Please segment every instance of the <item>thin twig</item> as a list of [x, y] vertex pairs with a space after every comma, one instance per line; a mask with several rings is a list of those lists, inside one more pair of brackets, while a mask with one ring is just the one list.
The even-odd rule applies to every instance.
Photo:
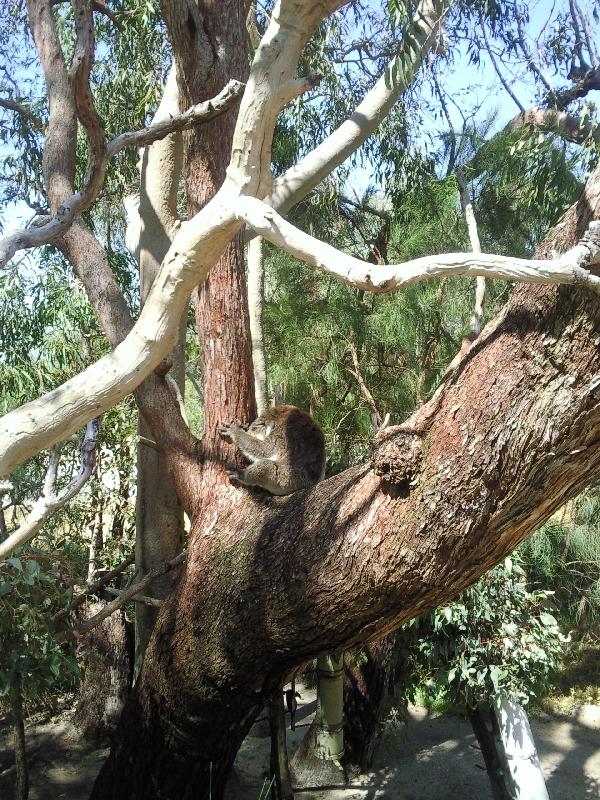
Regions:
[[109, 603], [99, 612], [78, 626], [57, 635], [57, 640], [62, 643], [75, 640], [86, 634], [101, 622], [132, 599], [136, 595], [140, 593], [158, 577], [183, 564], [186, 558], [186, 553], [182, 553], [175, 558], [161, 564], [147, 572], [142, 579], [121, 593], [119, 597]]
[[[163, 601], [157, 598], [150, 597], [146, 595], [136, 594], [131, 600], [134, 602], [158, 608], [162, 606]], [[121, 597], [126, 590], [118, 589], [111, 587], [106, 587], [102, 590], [108, 594], [117, 598]]]
[[512, 90], [503, 75], [492, 51], [488, 38], [484, 20], [481, 18], [480, 23], [482, 28], [483, 36], [487, 52], [495, 71], [505, 90], [520, 110], [523, 113], [525, 109]]
[[5, 559], [18, 547], [31, 540], [39, 531], [47, 519], [57, 510], [63, 506], [78, 493], [90, 477], [95, 466], [100, 424], [100, 418], [96, 418], [87, 424], [86, 431], [81, 447], [81, 465], [78, 473], [61, 493], [57, 495], [55, 488], [60, 452], [59, 447], [53, 447], [50, 452], [49, 461], [44, 481], [43, 493], [34, 505], [26, 520], [7, 539], [0, 543], [0, 559]]
[[104, 586], [119, 575], [135, 561], [135, 554], [132, 553], [120, 564], [112, 570], [107, 572], [95, 581], [85, 585], [80, 593], [73, 597], [67, 609], [63, 609], [53, 617], [53, 622], [65, 617], [71, 612], [83, 604], [90, 595], [94, 595]]
[[[471, 246], [473, 253], [477, 254], [481, 253], [481, 249], [476, 220], [466, 181], [462, 170], [458, 169], [456, 174], [461, 198], [461, 204], [467, 225]], [[481, 331], [481, 325], [483, 316], [486, 288], [485, 277], [478, 275], [476, 283], [476, 291], [474, 311], [470, 321], [470, 334], [473, 339], [477, 337]]]

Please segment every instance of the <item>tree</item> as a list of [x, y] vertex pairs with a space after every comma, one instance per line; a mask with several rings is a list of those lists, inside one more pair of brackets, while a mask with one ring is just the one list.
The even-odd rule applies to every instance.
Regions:
[[[254, 717], [290, 673], [308, 659], [378, 638], [428, 608], [447, 600], [500, 560], [557, 508], [599, 473], [597, 389], [600, 361], [595, 340], [600, 308], [593, 266], [597, 258], [596, 228], [582, 239], [597, 211], [599, 175], [593, 173], [582, 199], [560, 222], [535, 261], [469, 253], [441, 255], [388, 267], [345, 256], [288, 223], [275, 209], [285, 212], [365, 140], [400, 95], [438, 39], [441, 3], [425, 1], [405, 26], [399, 52], [347, 121], [273, 183], [270, 171], [271, 142], [278, 113], [287, 103], [314, 87], [318, 77], [298, 70], [299, 59], [312, 34], [345, 3], [341, 0], [280, 0], [273, 8], [249, 73], [245, 54], [246, 4], [240, 0], [161, 3], [161, 9], [173, 48], [182, 107], [191, 109], [163, 126], [106, 143], [89, 86], [94, 43], [91, 2], [74, 0], [74, 59], [68, 71], [49, 2], [29, 0], [29, 22], [45, 74], [50, 110], [44, 153], [45, 188], [50, 212], [41, 224], [6, 238], [0, 247], [3, 262], [18, 249], [54, 240], [71, 260], [114, 350], [64, 385], [6, 415], [0, 424], [0, 474], [64, 437], [132, 391], [164, 457], [191, 526], [185, 575], [165, 600], [147, 650], [140, 678], [125, 710], [111, 754], [95, 785], [94, 797], [221, 797], [233, 758]], [[465, 273], [547, 285], [516, 289], [509, 305], [450, 370], [437, 393], [403, 425], [389, 428], [375, 440], [372, 458], [311, 489], [283, 499], [264, 497], [229, 485], [224, 468], [233, 455], [217, 434], [220, 423], [235, 417], [250, 421], [255, 413], [242, 233], [245, 223], [272, 243], [364, 291], [391, 292], [432, 275]], [[98, 240], [80, 217], [98, 193], [108, 157], [125, 142], [141, 144], [204, 119], [185, 143], [185, 183], [191, 218], [178, 228], [135, 324]], [[205, 431], [200, 441], [189, 432], [166, 377], [183, 310], [197, 285], [196, 319], [203, 350]], [[77, 118], [88, 132], [89, 164], [82, 191], [75, 192], [74, 162]], [[231, 78], [247, 85], [236, 117], [226, 110], [240, 94], [236, 83], [209, 107], [195, 105], [216, 96]]]

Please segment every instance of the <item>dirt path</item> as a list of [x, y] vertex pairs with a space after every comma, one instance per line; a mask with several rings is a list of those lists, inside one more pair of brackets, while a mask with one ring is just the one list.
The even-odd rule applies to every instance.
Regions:
[[[347, 787], [331, 788], [326, 791], [296, 791], [298, 800], [487, 800], [491, 795], [483, 763], [468, 722], [460, 716], [452, 714], [431, 715], [423, 709], [412, 707], [406, 735], [393, 737], [384, 743], [375, 771], [354, 781]], [[532, 726], [539, 748], [551, 800], [597, 800], [600, 796], [600, 706], [583, 706], [571, 717], [540, 717], [532, 719]], [[92, 783], [107, 753], [106, 749], [94, 749], [84, 744], [71, 724], [68, 711], [56, 721], [28, 726], [27, 737], [31, 779], [30, 800], [87, 800]], [[270, 747], [267, 722], [263, 719], [256, 723], [241, 749], [227, 795], [227, 800], [258, 800], [268, 769]], [[0, 735], [0, 800], [11, 800], [14, 784], [10, 736], [4, 730]], [[304, 734], [314, 711], [314, 701], [307, 690], [303, 690], [296, 731], [288, 731], [290, 751], [294, 750]]]
[[[299, 800], [444, 800], [491, 800], [491, 793], [482, 758], [469, 722], [458, 714], [430, 714], [422, 707], [411, 707], [406, 732], [385, 741], [373, 771], [352, 781], [349, 786], [319, 791], [304, 790], [295, 792]], [[540, 716], [531, 720], [551, 800], [598, 800], [600, 796], [600, 706], [582, 706], [577, 713], [569, 717]], [[236, 762], [236, 774], [230, 785], [227, 800], [257, 800], [268, 773], [270, 743], [265, 722], [255, 725], [242, 747]], [[294, 733], [288, 731], [289, 748], [292, 753], [305, 732], [314, 711], [314, 705], [304, 689], [300, 717], [304, 716]]]

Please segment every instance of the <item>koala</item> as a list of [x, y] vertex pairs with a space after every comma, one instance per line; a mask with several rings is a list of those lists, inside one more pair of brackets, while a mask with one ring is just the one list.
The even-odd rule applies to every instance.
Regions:
[[233, 470], [228, 473], [231, 479], [247, 486], [258, 486], [275, 495], [286, 495], [315, 484], [323, 479], [325, 470], [325, 439], [320, 428], [310, 415], [292, 405], [280, 405], [269, 409], [255, 420], [246, 431], [238, 421], [222, 425], [219, 432], [224, 439], [234, 444], [251, 463], [244, 471]]

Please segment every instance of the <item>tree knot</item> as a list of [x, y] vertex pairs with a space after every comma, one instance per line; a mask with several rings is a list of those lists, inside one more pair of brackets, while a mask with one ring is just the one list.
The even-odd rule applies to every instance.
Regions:
[[401, 426], [394, 426], [386, 429], [376, 436], [372, 446], [371, 462], [374, 472], [387, 482], [394, 484], [406, 484], [413, 483], [420, 470], [422, 460], [423, 440], [423, 432]]

